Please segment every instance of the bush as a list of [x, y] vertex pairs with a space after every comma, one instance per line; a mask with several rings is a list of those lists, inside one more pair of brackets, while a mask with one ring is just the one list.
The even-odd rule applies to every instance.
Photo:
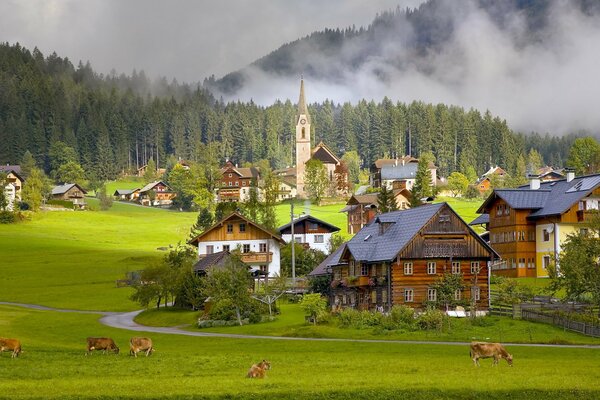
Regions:
[[15, 213], [8, 211], [0, 211], [0, 224], [9, 224], [14, 223], [17, 221], [17, 217]]
[[230, 300], [223, 300], [213, 303], [207, 315], [208, 319], [215, 320], [223, 320], [225, 321], [236, 320], [235, 308]]
[[478, 189], [473, 185], [469, 185], [467, 188], [467, 189], [464, 194], [464, 197], [468, 199], [475, 199], [481, 196]]
[[412, 326], [415, 322], [415, 317], [414, 308], [402, 305], [394, 305], [391, 309], [389, 314], [389, 318], [390, 318], [392, 322], [398, 325], [407, 325]]
[[441, 331], [443, 327], [444, 322], [448, 317], [441, 311], [437, 309], [428, 309], [418, 317], [418, 324], [421, 329], [426, 330], [436, 330]]

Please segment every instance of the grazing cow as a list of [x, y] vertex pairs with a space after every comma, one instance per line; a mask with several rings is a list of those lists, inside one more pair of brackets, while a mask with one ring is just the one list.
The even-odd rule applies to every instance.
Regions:
[[130, 340], [130, 355], [134, 355], [137, 359], [137, 353], [141, 351], [145, 352], [147, 358], [150, 354], [154, 351], [153, 344], [151, 339], [146, 337], [132, 337]]
[[12, 358], [18, 357], [22, 350], [21, 349], [21, 344], [19, 340], [15, 339], [4, 338], [0, 338], [0, 354], [5, 351], [12, 351], [11, 359]]
[[503, 346], [498, 343], [476, 342], [472, 342], [470, 346], [470, 355], [473, 361], [476, 366], [480, 366], [479, 361], [480, 358], [494, 358], [493, 365], [497, 365], [500, 358], [506, 359], [509, 366], [513, 366], [513, 358], [511, 354], [507, 352]]
[[266, 361], [267, 360], [262, 360], [260, 363], [252, 365], [252, 366], [247, 374], [247, 378], [264, 378], [266, 375], [266, 371], [270, 369], [271, 366], [270, 362]]
[[119, 353], [119, 349], [115, 343], [112, 338], [101, 338], [87, 337], [87, 348], [86, 355], [90, 355], [93, 350], [102, 350], [104, 355], [107, 351], [116, 353], [117, 354]]

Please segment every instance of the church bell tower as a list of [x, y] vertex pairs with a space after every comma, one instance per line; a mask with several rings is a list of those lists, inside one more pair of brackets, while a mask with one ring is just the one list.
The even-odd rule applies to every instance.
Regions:
[[304, 181], [305, 175], [306, 162], [311, 158], [311, 148], [310, 127], [311, 123], [309, 114], [306, 106], [304, 90], [304, 83], [301, 78], [300, 93], [298, 104], [298, 113], [296, 117], [296, 180], [297, 196], [301, 198], [306, 198], [305, 183]]

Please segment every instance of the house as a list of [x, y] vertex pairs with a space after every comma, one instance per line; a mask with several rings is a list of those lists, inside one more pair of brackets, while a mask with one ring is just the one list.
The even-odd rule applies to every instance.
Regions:
[[217, 191], [217, 200], [220, 202], [245, 202], [249, 199], [251, 187], [254, 184], [259, 192], [259, 197], [261, 197], [260, 190], [258, 186], [260, 175], [258, 168], [253, 167], [247, 168], [241, 168], [227, 160], [225, 164], [221, 169], [221, 176], [220, 185]]
[[[19, 165], [8, 165], [0, 165], [0, 173], [6, 174], [6, 181], [14, 187], [14, 200], [21, 201], [22, 197], [22, 190], [25, 179], [21, 175], [21, 169]], [[12, 188], [10, 191], [12, 192]]]
[[285, 243], [282, 238], [238, 213], [233, 212], [192, 240], [189, 243], [198, 247], [198, 257], [202, 258], [215, 253], [240, 249], [242, 261], [254, 269], [266, 272], [270, 277], [280, 274], [280, 247]]
[[[140, 177], [144, 177], [146, 173], [147, 169], [147, 164], [145, 164], [143, 165], [137, 169], [137, 176]], [[165, 174], [166, 170], [165, 168], [157, 168], [156, 173], [157, 176], [161, 176]]]
[[[374, 219], [374, 218], [378, 211], [377, 193], [369, 193], [371, 194], [353, 195], [348, 201], [345, 206], [340, 212], [347, 212], [347, 228], [349, 233], [353, 234], [357, 232]], [[406, 189], [395, 189], [393, 192], [398, 209], [402, 210], [410, 208], [410, 203], [411, 193]]]
[[61, 200], [68, 201], [73, 203], [74, 207], [81, 209], [85, 208], [86, 204], [85, 200], [85, 196], [88, 192], [76, 183], [67, 183], [65, 184], [56, 186], [52, 189], [51, 194], [51, 198], [55, 200]]
[[537, 172], [541, 181], [543, 182], [548, 181], [553, 181], [565, 178], [565, 176], [563, 172], [565, 170], [561, 170], [553, 169], [555, 168], [549, 166], [545, 166], [545, 167], [540, 168]]
[[379, 215], [336, 252], [337, 256], [324, 261], [310, 275], [330, 274], [332, 278], [331, 287], [331, 307], [349, 307], [368, 310], [389, 309], [394, 305], [405, 305], [420, 309], [424, 308], [426, 303], [438, 301], [438, 293], [434, 285], [445, 273], [462, 274], [463, 289], [454, 291], [454, 300], [468, 302], [473, 298], [480, 310], [486, 310], [489, 305], [489, 285], [488, 264], [498, 255], [454, 211], [447, 203], [425, 205], [412, 209], [392, 212]]
[[171, 206], [173, 198], [177, 195], [172, 191], [168, 185], [161, 181], [156, 181], [148, 184], [139, 190], [138, 200], [142, 205], [153, 206]]
[[[294, 220], [293, 227], [295, 243], [304, 244], [310, 248], [322, 251], [327, 254], [329, 251], [328, 247], [332, 234], [341, 229], [326, 222], [309, 215], [304, 215]], [[292, 224], [291, 222], [278, 228], [279, 233], [286, 243], [290, 243], [292, 239]]]
[[279, 188], [277, 192], [277, 202], [290, 199], [297, 197], [296, 182], [295, 177], [291, 177], [281, 176], [283, 177], [278, 177], [279, 181]]
[[514, 277], [548, 277], [548, 265], [560, 254], [562, 244], [570, 234], [588, 230], [585, 223], [589, 221], [590, 214], [600, 208], [600, 174], [577, 177], [570, 170], [564, 180], [541, 182], [539, 177], [533, 177], [529, 184], [513, 189], [495, 189], [484, 202], [477, 211], [483, 221], [487, 218], [491, 246], [500, 254], [502, 260], [494, 264], [492, 270], [493, 274]]
[[[411, 190], [415, 182], [418, 165], [419, 160], [409, 155], [401, 157], [397, 159], [378, 159], [370, 166], [370, 183], [373, 188], [378, 188], [385, 184], [388, 189], [406, 189]], [[437, 176], [437, 168], [434, 164], [430, 162], [428, 168], [431, 174], [431, 178], [432, 186], [436, 186], [438, 181]]]
[[116, 200], [129, 201], [133, 201], [137, 200], [139, 196], [140, 188], [135, 188], [137, 189], [118, 189], [114, 192], [113, 196], [114, 196]]
[[505, 170], [498, 166], [495, 166], [490, 168], [487, 172], [482, 175], [475, 185], [481, 195], [486, 194], [484, 193], [488, 192], [491, 188], [492, 179], [503, 180], [506, 175], [507, 174]]

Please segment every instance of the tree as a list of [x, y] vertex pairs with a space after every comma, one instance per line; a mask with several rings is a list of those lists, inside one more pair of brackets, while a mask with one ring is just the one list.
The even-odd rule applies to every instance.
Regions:
[[41, 169], [33, 168], [30, 173], [30, 175], [23, 185], [22, 194], [23, 201], [28, 204], [29, 208], [33, 211], [38, 211], [40, 208], [45, 196], [49, 191], [49, 186], [45, 175]]
[[437, 280], [432, 286], [432, 288], [436, 289], [436, 300], [439, 305], [443, 305], [448, 312], [450, 306], [454, 305], [456, 301], [454, 300], [456, 291], [462, 291], [464, 288], [462, 274], [443, 273], [445, 274]]
[[416, 197], [417, 201], [423, 198], [429, 197], [433, 195], [432, 184], [432, 179], [431, 172], [429, 168], [429, 164], [433, 162], [434, 158], [432, 154], [427, 152], [422, 154], [419, 160], [415, 179], [415, 183], [412, 189], [412, 194], [414, 199]]
[[201, 208], [196, 221], [191, 228], [190, 233], [190, 239], [194, 239], [202, 233], [211, 226], [213, 225], [214, 221], [213, 215], [207, 207]]
[[528, 172], [533, 174], [537, 174], [539, 169], [545, 164], [541, 155], [536, 149], [532, 148], [531, 148], [527, 156], [527, 168]]
[[600, 168], [600, 145], [593, 137], [577, 138], [570, 149], [567, 162], [567, 166], [574, 169], [577, 175], [582, 175], [597, 172]]
[[550, 266], [549, 275], [552, 281], [553, 290], [565, 289], [567, 300], [588, 302], [600, 307], [600, 236], [600, 214], [596, 213], [592, 216], [590, 221], [587, 225], [588, 232], [583, 231], [568, 235], [562, 247], [558, 262]]
[[103, 185], [98, 192], [97, 196], [99, 200], [101, 210], [105, 211], [111, 208], [113, 203], [112, 195], [111, 197], [110, 194], [107, 194], [106, 187], [107, 186]]
[[234, 212], [238, 210], [239, 206], [240, 205], [236, 202], [221, 202], [216, 205], [215, 214], [215, 222], [217, 222], [221, 220], [225, 217]]
[[466, 191], [469, 185], [468, 177], [459, 172], [452, 172], [448, 178], [448, 189], [450, 190], [454, 197], [462, 196]]
[[71, 161], [74, 162], [78, 162], [78, 156], [74, 148], [70, 147], [66, 143], [59, 141], [55, 141], [50, 147], [48, 151], [48, 155], [50, 164], [50, 171], [57, 171], [60, 166], [65, 164]]
[[147, 164], [146, 169], [144, 173], [144, 178], [145, 182], [149, 183], [155, 181], [157, 177], [157, 169], [156, 162], [152, 159], [150, 159]]
[[329, 185], [329, 180], [327, 175], [327, 171], [323, 163], [320, 160], [312, 159], [306, 163], [305, 177], [306, 191], [310, 199], [318, 205], [319, 205], [326, 192], [327, 188]]
[[28, 149], [24, 154], [20, 164], [21, 168], [21, 175], [22, 175], [24, 179], [27, 179], [32, 169], [36, 167], [36, 163], [31, 153], [30, 153]]
[[77, 183], [83, 186], [85, 177], [85, 172], [83, 168], [77, 162], [73, 161], [69, 161], [64, 164], [60, 165], [55, 172], [55, 178], [56, 182], [61, 183]]
[[255, 178], [253, 178], [250, 185], [249, 190], [249, 195], [247, 201], [243, 205], [243, 210], [245, 215], [251, 220], [257, 222], [259, 221], [259, 217], [261, 205], [258, 194], [258, 190], [257, 183]]
[[317, 320], [318, 316], [326, 311], [327, 303], [326, 299], [322, 297], [320, 293], [313, 293], [309, 294], [305, 294], [300, 302], [300, 306], [313, 323], [315, 325], [317, 324]]
[[260, 286], [256, 292], [251, 296], [256, 300], [267, 305], [269, 310], [269, 315], [272, 315], [273, 311], [273, 306], [278, 299], [286, 292], [287, 287], [287, 280], [285, 275], [278, 275], [275, 279], [271, 281], [267, 284]]
[[[306, 275], [315, 269], [326, 257], [325, 253], [319, 250], [309, 248], [305, 248], [302, 244], [295, 242], [294, 252], [295, 254], [295, 270], [296, 276], [302, 276]], [[281, 247], [280, 255], [281, 272], [289, 277], [291, 274], [292, 247], [291, 242]]]
[[385, 213], [398, 210], [397, 204], [392, 190], [389, 190], [385, 184], [381, 186], [381, 189], [377, 197], [378, 209], [378, 213]]
[[341, 234], [337, 233], [333, 233], [335, 234], [332, 234], [329, 240], [328, 247], [329, 254], [333, 253], [336, 250], [343, 244], [347, 241], [345, 239]]
[[264, 201], [261, 207], [261, 222], [263, 226], [273, 232], [277, 232], [278, 223], [275, 211], [275, 207], [277, 200], [277, 195], [279, 191], [279, 179], [272, 173], [269, 171], [265, 173], [263, 185]]
[[359, 183], [360, 163], [360, 157], [356, 151], [348, 151], [342, 156], [342, 160], [343, 160], [347, 166], [348, 170], [348, 179], [349, 183], [355, 184]]
[[210, 268], [204, 281], [204, 291], [206, 296], [211, 298], [213, 302], [228, 301], [233, 305], [238, 323], [242, 326], [242, 312], [248, 308], [252, 299], [248, 289], [252, 283], [252, 279], [246, 265], [242, 262], [239, 254], [233, 253], [223, 268]]

